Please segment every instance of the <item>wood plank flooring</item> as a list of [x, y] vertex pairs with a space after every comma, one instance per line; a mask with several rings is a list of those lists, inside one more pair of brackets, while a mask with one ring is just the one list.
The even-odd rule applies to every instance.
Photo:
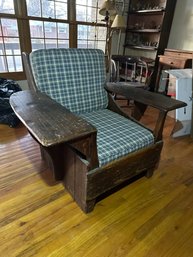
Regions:
[[[54, 182], [51, 175], [40, 157], [39, 147], [28, 133], [24, 127], [20, 126], [14, 129], [4, 125], [0, 125], [0, 257], [7, 257], [35, 256], [44, 257], [92, 257], [174, 257], [193, 257], [193, 141], [189, 136], [173, 139], [170, 135], [175, 121], [168, 116], [164, 133], [164, 146], [159, 166], [152, 178], [148, 179], [144, 177], [139, 179], [97, 203], [93, 212], [87, 215], [83, 213], [73, 201], [71, 197], [65, 190], [62, 184]], [[153, 114], [150, 110], [144, 118], [145, 122], [151, 126]]]

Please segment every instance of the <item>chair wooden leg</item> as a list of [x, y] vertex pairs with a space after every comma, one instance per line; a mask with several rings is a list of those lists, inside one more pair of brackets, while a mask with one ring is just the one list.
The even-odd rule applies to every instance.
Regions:
[[145, 176], [148, 178], [152, 177], [154, 172], [155, 168], [150, 168], [152, 169], [148, 169]]
[[63, 157], [62, 159], [65, 150], [64, 146], [61, 144], [51, 147], [45, 147], [41, 145], [40, 146], [40, 150], [42, 159], [45, 161], [47, 165], [53, 173], [54, 179], [57, 181], [59, 181], [63, 179], [64, 175], [64, 164]]
[[81, 209], [86, 213], [92, 212], [96, 203], [96, 199], [91, 200], [86, 201], [86, 203], [85, 204], [81, 206]]

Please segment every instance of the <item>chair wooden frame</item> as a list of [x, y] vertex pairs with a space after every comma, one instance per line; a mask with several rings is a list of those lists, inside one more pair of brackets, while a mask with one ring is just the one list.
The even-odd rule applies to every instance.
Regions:
[[[39, 143], [42, 157], [52, 171], [56, 180], [62, 180], [66, 188], [83, 211], [87, 213], [93, 210], [98, 197], [116, 187], [122, 183], [139, 174], [145, 172], [147, 177], [151, 176], [158, 165], [163, 144], [162, 137], [162, 133], [167, 112], [187, 105], [184, 103], [167, 97], [143, 90], [131, 87], [119, 85], [118, 83], [110, 83], [105, 86], [109, 94], [109, 103], [107, 108], [129, 119], [135, 120], [140, 115], [141, 106], [148, 105], [159, 109], [159, 115], [153, 132], [155, 139], [154, 144], [135, 152], [129, 154], [100, 167], [97, 154], [97, 146], [96, 142], [97, 132], [96, 128], [89, 124], [79, 117], [75, 115], [43, 93], [39, 92], [36, 86], [31, 69], [28, 54], [24, 53], [23, 58], [28, 82], [30, 89], [29, 91], [24, 91], [13, 94], [10, 100], [11, 105], [17, 115], [37, 142]], [[129, 99], [134, 100], [135, 108], [131, 118], [123, 112], [112, 98], [112, 92], [123, 95]], [[49, 127], [45, 125], [49, 123]]]

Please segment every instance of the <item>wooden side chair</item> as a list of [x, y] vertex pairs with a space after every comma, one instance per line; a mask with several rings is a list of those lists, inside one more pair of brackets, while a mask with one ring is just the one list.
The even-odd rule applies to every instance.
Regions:
[[[158, 164], [163, 143], [162, 138], [162, 132], [167, 112], [174, 109], [185, 106], [186, 104], [164, 96], [142, 90], [139, 97], [138, 89], [124, 86], [120, 87], [113, 84], [106, 84], [105, 63], [104, 54], [101, 50], [87, 49], [48, 49], [35, 51], [29, 54], [23, 54], [27, 78], [30, 90], [14, 94], [10, 100], [11, 105], [17, 115], [40, 146], [42, 157], [53, 172], [55, 179], [63, 181], [66, 188], [83, 211], [88, 212], [92, 211], [99, 196], [129, 179], [143, 172], [148, 176], [152, 175]], [[127, 98], [137, 100], [143, 104], [152, 106], [160, 110], [160, 114], [153, 132], [131, 117], [127, 116], [116, 104], [112, 97], [112, 90], [119, 94], [124, 94]]]

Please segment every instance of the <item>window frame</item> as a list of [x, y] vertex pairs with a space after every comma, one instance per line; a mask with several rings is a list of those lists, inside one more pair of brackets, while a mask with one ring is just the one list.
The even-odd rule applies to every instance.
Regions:
[[[69, 25], [69, 48], [77, 48], [78, 32], [78, 25], [97, 26], [102, 27], [106, 27], [106, 24], [102, 23], [81, 21], [77, 21], [76, 18], [76, 0], [68, 0], [67, 3], [67, 9], [68, 15], [66, 20], [57, 19], [53, 18], [48, 18], [40, 17], [28, 16], [27, 11], [27, 7], [26, 0], [14, 0], [14, 4], [15, 14], [10, 14], [0, 13], [1, 17], [2, 18], [6, 18], [17, 19], [18, 25], [19, 41], [20, 43], [21, 53], [24, 52], [30, 53], [32, 50], [30, 30], [30, 20], [48, 22], [65, 23]], [[0, 76], [9, 79], [20, 80], [24, 80], [26, 79], [25, 72], [24, 70], [23, 71], [19, 72], [10, 72], [0, 73]], [[22, 63], [23, 65], [23, 61], [22, 59]]]

